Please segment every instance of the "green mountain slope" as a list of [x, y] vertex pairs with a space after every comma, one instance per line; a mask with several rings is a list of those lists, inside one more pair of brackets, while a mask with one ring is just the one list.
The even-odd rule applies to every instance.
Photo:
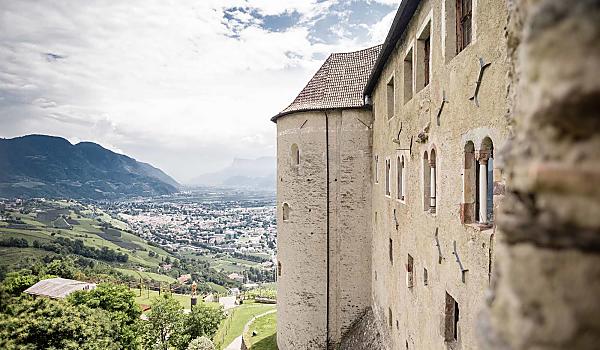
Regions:
[[74, 145], [62, 138], [43, 135], [30, 135], [11, 139], [0, 139], [0, 197], [30, 197], [111, 199], [132, 196], [148, 196], [170, 194], [178, 190], [179, 184], [161, 170], [124, 155], [118, 154], [92, 142], [84, 142]]

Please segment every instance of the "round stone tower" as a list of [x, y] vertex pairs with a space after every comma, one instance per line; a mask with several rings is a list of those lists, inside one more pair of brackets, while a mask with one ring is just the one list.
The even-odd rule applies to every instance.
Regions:
[[381, 47], [377, 46], [356, 52], [332, 54], [291, 104], [271, 120], [277, 124], [277, 150], [278, 302], [277, 342], [280, 350], [305, 349], [330, 349], [335, 347], [353, 322], [369, 307], [371, 294], [371, 234], [370, 215], [371, 135], [372, 112], [363, 99], [363, 90]]

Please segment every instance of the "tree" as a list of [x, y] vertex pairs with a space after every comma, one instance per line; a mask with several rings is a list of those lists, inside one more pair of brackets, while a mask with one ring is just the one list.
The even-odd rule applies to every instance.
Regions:
[[116, 350], [121, 348], [120, 344], [114, 341], [115, 337], [115, 328], [110, 319], [107, 312], [103, 310], [94, 310], [85, 306], [74, 306], [63, 301], [40, 298], [34, 300], [29, 297], [24, 297], [12, 302], [6, 314], [0, 315], [0, 348], [9, 350], [14, 349], [58, 349], [73, 350], [77, 349], [94, 350]]
[[187, 350], [215, 350], [215, 347], [211, 340], [205, 337], [199, 337], [191, 341], [187, 348]]
[[77, 270], [72, 260], [68, 259], [58, 259], [54, 260], [48, 264], [44, 272], [49, 275], [53, 275], [58, 276], [63, 278], [72, 279], [75, 277]]
[[180, 303], [169, 294], [164, 294], [155, 298], [151, 305], [151, 311], [148, 317], [143, 336], [144, 338], [143, 342], [146, 349], [151, 349], [168, 350], [170, 347], [181, 348], [181, 344], [189, 342], [189, 338], [184, 340], [183, 325], [184, 318], [182, 313], [183, 309]]
[[224, 311], [222, 306], [217, 307], [201, 303], [194, 306], [191, 311], [187, 316], [185, 322], [186, 327], [185, 332], [192, 339], [204, 336], [212, 339], [218, 329], [221, 322], [225, 317]]
[[116, 336], [115, 341], [121, 344], [125, 348], [131, 349], [139, 347], [138, 346], [139, 319], [141, 312], [135, 301], [134, 293], [124, 286], [107, 283], [100, 283], [95, 290], [87, 291], [78, 291], [71, 294], [67, 300], [74, 305], [84, 305], [93, 309], [101, 309], [109, 312], [110, 318], [116, 329]]

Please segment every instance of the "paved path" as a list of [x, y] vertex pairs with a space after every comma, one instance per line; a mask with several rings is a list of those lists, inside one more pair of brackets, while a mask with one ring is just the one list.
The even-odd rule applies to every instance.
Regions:
[[255, 316], [248, 322], [245, 325], [243, 330], [242, 335], [241, 335], [234, 339], [232, 343], [223, 350], [239, 350], [241, 349], [242, 341], [243, 334], [247, 332], [249, 328], [249, 327], [256, 319], [269, 314], [277, 312], [277, 310], [270, 310], [268, 311], [263, 313]]

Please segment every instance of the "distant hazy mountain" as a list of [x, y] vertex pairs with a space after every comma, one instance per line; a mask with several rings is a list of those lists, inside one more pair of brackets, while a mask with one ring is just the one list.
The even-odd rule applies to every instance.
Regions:
[[245, 159], [235, 158], [231, 165], [219, 171], [202, 175], [189, 182], [192, 185], [221, 186], [234, 187], [255, 188], [262, 189], [275, 189], [276, 157], [262, 157], [257, 159]]
[[30, 135], [11, 139], [0, 139], [0, 197], [51, 197], [108, 199], [131, 196], [145, 196], [175, 193], [180, 185], [173, 179], [159, 169], [126, 156], [110, 151], [95, 143], [83, 142], [74, 145], [62, 138], [42, 135]]

